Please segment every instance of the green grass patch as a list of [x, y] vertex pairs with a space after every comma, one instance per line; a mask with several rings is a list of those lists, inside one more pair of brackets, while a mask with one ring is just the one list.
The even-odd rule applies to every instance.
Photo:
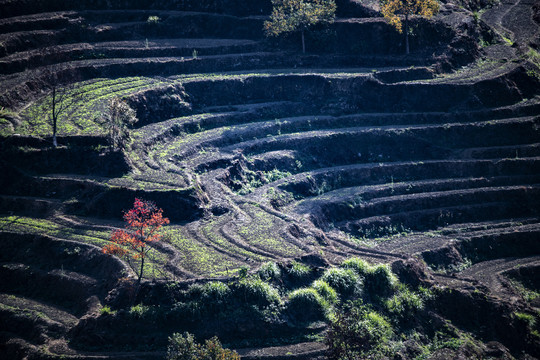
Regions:
[[106, 244], [110, 236], [110, 232], [97, 230], [71, 228], [58, 224], [53, 221], [46, 219], [25, 217], [13, 216], [0, 217], [0, 230], [21, 233], [29, 233], [38, 235], [43, 234], [63, 239], [78, 241], [85, 243], [93, 244], [98, 246], [102, 246]]
[[[116, 79], [95, 79], [74, 84], [65, 90], [64, 104], [69, 105], [66, 110], [60, 114], [57, 126], [58, 135], [62, 136], [73, 135], [103, 135], [107, 132], [100, 124], [100, 120], [107, 107], [108, 100], [113, 97], [121, 97], [151, 87], [161, 85], [162, 81], [156, 79], [143, 77], [127, 77]], [[41, 136], [52, 136], [52, 125], [50, 121], [51, 104], [51, 94], [48, 94], [21, 111], [21, 117], [25, 119], [21, 124], [15, 128], [14, 132], [24, 135]]]
[[238, 232], [245, 240], [245, 241], [253, 246], [274, 254], [281, 257], [296, 257], [304, 252], [301, 248], [281, 237], [275, 230], [280, 229], [284, 227], [283, 221], [275, 216], [257, 207], [249, 205], [246, 205], [241, 208], [248, 213], [251, 217], [250, 221], [246, 221], [238, 226]]
[[[95, 245], [101, 247], [109, 243], [111, 232], [109, 231], [80, 228], [71, 228], [48, 219], [13, 216], [0, 217], [0, 230], [26, 234], [47, 235], [56, 238], [75, 241], [83, 243]], [[162, 272], [163, 266], [167, 261], [168, 256], [153, 249], [149, 253], [148, 257], [146, 261], [147, 265], [144, 270], [144, 278], [160, 278], [167, 275]], [[139, 262], [135, 260], [126, 258], [125, 260], [132, 268], [139, 269]]]
[[214, 276], [231, 276], [236, 270], [242, 266], [241, 262], [218, 251], [183, 234], [180, 226], [169, 226], [163, 231], [167, 240], [178, 250], [179, 266], [197, 275]]

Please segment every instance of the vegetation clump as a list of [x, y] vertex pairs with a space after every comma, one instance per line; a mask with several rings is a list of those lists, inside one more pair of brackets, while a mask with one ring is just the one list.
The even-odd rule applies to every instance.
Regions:
[[124, 101], [118, 97], [113, 97], [108, 102], [108, 107], [103, 119], [103, 125], [107, 131], [107, 135], [111, 150], [123, 150], [125, 147], [130, 137], [129, 134], [129, 128], [138, 121], [135, 110], [134, 110]]
[[337, 314], [336, 318], [331, 322], [326, 341], [329, 348], [329, 359], [352, 359], [383, 358], [392, 354], [391, 341], [394, 336], [394, 331], [388, 320], [380, 314], [363, 306], [349, 306], [349, 308], [342, 312]]
[[387, 264], [383, 264], [371, 265], [363, 259], [357, 258], [349, 258], [342, 263], [341, 267], [353, 271], [363, 279], [364, 287], [367, 293], [374, 296], [389, 295], [396, 288], [398, 281], [396, 277], [392, 272]]
[[296, 282], [301, 282], [307, 280], [311, 273], [311, 268], [308, 266], [304, 264], [294, 261], [293, 261], [288, 269], [288, 273], [291, 278]]
[[288, 308], [289, 312], [299, 321], [304, 321], [321, 320], [325, 319], [330, 309], [329, 303], [313, 288], [302, 288], [294, 291], [289, 295]]
[[[420, 15], [429, 18], [436, 14], [439, 10], [439, 4], [437, 0], [381, 0], [381, 11], [383, 15], [393, 27], [401, 33], [405, 33], [406, 54], [410, 53], [409, 44], [409, 17], [412, 15]], [[405, 30], [402, 29], [402, 20], [400, 16], [404, 16], [405, 24]]]
[[424, 309], [424, 301], [420, 295], [413, 292], [408, 288], [403, 286], [399, 292], [385, 301], [385, 306], [387, 311], [398, 323], [405, 324], [413, 319], [420, 311]]
[[187, 332], [182, 333], [184, 334], [174, 333], [169, 339], [169, 344], [167, 350], [167, 360], [220, 360], [239, 360], [240, 358], [238, 354], [234, 351], [224, 348], [218, 338], [214, 337], [205, 341], [202, 345], [196, 341], [194, 335]]
[[257, 272], [258, 275], [262, 280], [267, 281], [275, 280], [279, 279], [281, 275], [281, 271], [278, 265], [274, 262], [267, 262], [263, 264], [260, 267]]
[[302, 50], [305, 54], [305, 32], [311, 27], [317, 24], [328, 24], [333, 22], [335, 18], [336, 5], [334, 0], [272, 0], [273, 9], [270, 20], [264, 23], [264, 29], [267, 36], [278, 36], [284, 33], [300, 32], [302, 41]]
[[317, 280], [313, 282], [312, 287], [327, 303], [331, 304], [335, 304], [339, 301], [338, 295], [335, 289], [334, 289], [326, 282], [322, 280]]
[[343, 297], [349, 297], [354, 295], [356, 296], [360, 294], [362, 289], [362, 282], [359, 276], [353, 271], [349, 269], [337, 268], [330, 268], [325, 271], [321, 279], [334, 289]]
[[256, 277], [247, 277], [234, 284], [233, 289], [234, 292], [238, 298], [243, 300], [247, 303], [251, 303], [260, 306], [268, 306], [272, 304], [277, 304], [281, 303], [281, 298], [277, 289], [268, 283]]

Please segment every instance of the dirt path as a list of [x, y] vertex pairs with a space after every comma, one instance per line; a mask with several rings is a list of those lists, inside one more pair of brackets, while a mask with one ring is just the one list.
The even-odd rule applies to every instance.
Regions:
[[474, 279], [488, 288], [491, 294], [500, 298], [506, 301], [515, 302], [519, 301], [520, 299], [513, 291], [509, 290], [505, 283], [502, 273], [515, 268], [523, 266], [536, 265], [540, 265], [540, 256], [531, 256], [533, 257], [521, 258], [504, 258], [477, 263], [457, 275], [461, 278], [469, 278]]

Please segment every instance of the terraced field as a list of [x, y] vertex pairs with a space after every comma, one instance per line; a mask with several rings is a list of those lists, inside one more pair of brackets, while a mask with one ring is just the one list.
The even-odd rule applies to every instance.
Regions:
[[[439, 289], [431, 309], [482, 344], [497, 343], [499, 354], [530, 359], [540, 354], [538, 333], [540, 244], [540, 105], [539, 56], [535, 44], [539, 31], [531, 3], [523, 0], [482, 9], [446, 3], [435, 20], [413, 19], [412, 55], [402, 55], [403, 40], [377, 12], [377, 6], [338, 0], [338, 18], [326, 36], [307, 36], [308, 54], [299, 54], [297, 37], [267, 41], [261, 29], [271, 10], [270, 1], [115, 1], [0, 1], [0, 122], [2, 175], [0, 179], [0, 278], [0, 350], [15, 360], [29, 354], [37, 358], [163, 358], [168, 335], [186, 329], [206, 337], [219, 334], [245, 358], [323, 358], [326, 346], [315, 340], [325, 332], [326, 324], [292, 325], [271, 305], [250, 321], [232, 324], [211, 311], [170, 305], [165, 298], [191, 305], [192, 285], [232, 281], [273, 261], [290, 274], [280, 281], [279, 296], [287, 303], [290, 291], [300, 287], [293, 275], [298, 263], [318, 274], [352, 256], [374, 263], [390, 264], [401, 282]], [[129, 295], [130, 266], [98, 251], [121, 224], [122, 211], [129, 209], [135, 197], [153, 200], [171, 220], [162, 241], [153, 245], [150, 261], [140, 293]], [[138, 113], [126, 151], [110, 151], [102, 119], [111, 98], [121, 97]], [[69, 86], [70, 107], [59, 117], [57, 149], [51, 146], [50, 101], [52, 87]], [[149, 320], [132, 309], [137, 299], [147, 306], [170, 310], [163, 320]], [[528, 328], [516, 319], [517, 313], [534, 317]], [[212, 314], [201, 323], [190, 321], [198, 311]], [[472, 356], [441, 349], [432, 356]], [[133, 319], [139, 319], [151, 330], [144, 334]], [[491, 356], [487, 344], [480, 356]], [[171, 295], [176, 285], [184, 295]]]

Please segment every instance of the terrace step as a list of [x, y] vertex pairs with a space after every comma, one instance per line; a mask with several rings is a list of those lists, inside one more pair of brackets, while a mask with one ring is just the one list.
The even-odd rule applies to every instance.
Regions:
[[347, 165], [313, 170], [309, 172], [290, 176], [286, 179], [276, 181], [273, 185], [278, 187], [282, 190], [292, 192], [295, 197], [308, 197], [321, 194], [336, 189], [357, 186], [388, 184], [392, 179], [396, 182], [416, 181], [432, 179], [436, 176], [442, 179], [447, 178], [463, 178], [470, 177], [475, 178], [499, 176], [527, 175], [536, 176], [540, 168], [540, 158], [532, 158], [528, 159], [458, 160], [436, 160], [417, 162], [403, 162]]
[[538, 157], [540, 154], [540, 143], [531, 143], [533, 144], [528, 144], [512, 146], [498, 146], [474, 148], [467, 149], [462, 152], [462, 157], [465, 158], [477, 159], [510, 158], [519, 158]]
[[0, 194], [0, 209], [7, 209], [8, 213], [14, 214], [15, 213], [20, 214], [43, 215], [50, 214], [58, 210], [63, 206], [61, 200], [55, 199], [27, 196], [6, 195]]
[[0, 291], [25, 296], [37, 300], [55, 303], [67, 309], [78, 316], [83, 315], [88, 309], [86, 306], [86, 299], [99, 292], [99, 282], [95, 279], [79, 273], [60, 269], [54, 269], [49, 271], [43, 270], [28, 264], [14, 263], [3, 263], [0, 268], [0, 272], [4, 281], [0, 288]]
[[235, 15], [242, 16], [264, 15], [269, 14], [271, 10], [269, 2], [262, 0], [253, 0], [248, 3], [236, 0], [236, 3], [230, 1], [214, 0], [185, 0], [171, 4], [169, 1], [165, 3], [153, 0], [147, 0], [136, 2], [125, 0], [110, 2], [87, 0], [78, 1], [76, 4], [70, 1], [45, 1], [37, 3], [29, 0], [22, 0], [16, 4], [7, 0], [2, 0], [3, 11], [0, 17], [11, 17], [37, 13], [45, 13], [49, 11], [64, 11], [85, 9], [89, 12], [94, 12], [98, 15], [100, 11], [107, 11], [111, 12], [115, 10], [141, 12], [140, 8], [147, 9], [152, 9], [152, 11], [168, 11], [172, 10], [181, 11], [194, 11]]
[[[433, 268], [437, 267], [450, 268], [454, 274], [460, 266], [485, 262], [500, 258], [519, 257], [524, 257], [540, 254], [539, 240], [540, 232], [540, 224], [535, 224], [522, 225], [516, 224], [513, 226], [496, 230], [483, 231], [474, 231], [461, 235], [457, 238], [446, 236], [440, 236], [433, 242], [437, 243], [439, 247], [434, 247], [432, 243], [425, 249], [420, 249], [424, 261]], [[422, 243], [421, 238], [418, 242]]]
[[57, 64], [75, 59], [84, 60], [114, 58], [118, 59], [129, 58], [174, 57], [192, 57], [229, 54], [254, 53], [262, 50], [260, 43], [250, 40], [226, 39], [151, 39], [132, 41], [124, 41], [93, 43], [82, 43], [53, 46], [40, 49], [20, 52], [0, 58], [0, 74], [11, 74], [28, 70], [40, 66]]
[[227, 126], [243, 124], [261, 121], [261, 119], [270, 118], [276, 118], [284, 115], [304, 111], [305, 105], [299, 102], [285, 101], [279, 102], [270, 102], [238, 105], [216, 108], [208, 108], [204, 110], [199, 114], [175, 118], [150, 124], [143, 127], [134, 136], [140, 136], [145, 145], [180, 137], [182, 133], [191, 134]]
[[537, 215], [533, 205], [526, 206], [526, 201], [530, 199], [527, 195], [521, 193], [521, 197], [517, 198], [513, 197], [509, 200], [485, 202], [479, 204], [471, 203], [467, 205], [459, 205], [416, 210], [405, 212], [374, 216], [357, 220], [352, 220], [335, 224], [339, 228], [346, 232], [357, 236], [369, 238], [376, 238], [391, 235], [404, 230], [427, 231], [452, 224], [469, 223], [475, 221], [487, 221], [514, 218], [518, 218]]
[[[191, 147], [185, 147], [176, 153], [174, 161], [185, 161], [204, 148], [218, 148], [225, 158], [229, 158], [229, 154], [241, 152], [248, 156], [255, 156], [266, 152], [287, 151], [296, 151], [300, 159], [316, 158], [318, 163], [311, 166], [321, 167], [331, 165], [337, 166], [358, 163], [376, 162], [380, 163], [410, 160], [425, 161], [452, 157], [452, 153], [463, 147], [493, 146], [498, 143], [502, 145], [516, 145], [509, 142], [519, 142], [518, 144], [536, 143], [538, 137], [536, 128], [537, 119], [523, 120], [501, 120], [494, 123], [464, 124], [417, 126], [367, 127], [332, 130], [305, 131], [293, 134], [294, 127], [287, 128], [278, 122], [258, 124], [262, 129], [252, 125], [243, 127], [241, 134], [226, 130], [226, 138], [220, 131], [214, 130], [215, 141], [200, 142], [194, 141]], [[207, 158], [217, 161], [215, 155], [202, 153], [189, 160], [193, 167], [200, 169], [208, 168], [204, 164]], [[335, 142], [346, 145], [336, 148]], [[278, 135], [280, 131], [292, 133]], [[438, 140], [432, 143], [433, 138]]]
[[489, 289], [490, 289], [491, 294], [507, 301], [515, 302], [519, 301], [519, 297], [507, 288], [506, 282], [503, 276], [504, 272], [525, 266], [536, 266], [540, 265], [540, 255], [532, 256], [516, 258], [504, 258], [481, 262], [473, 265], [458, 274], [458, 278], [471, 278], [478, 281]]
[[[269, 102], [211, 107], [200, 110], [200, 114], [162, 121], [159, 127], [183, 126], [174, 132], [191, 132], [213, 129], [222, 126], [238, 125], [256, 122], [263, 125], [266, 117], [272, 117], [272, 120], [283, 126], [294, 127], [301, 131], [320, 129], [343, 128], [355, 126], [369, 126], [386, 127], [396, 125], [417, 125], [456, 124], [474, 123], [514, 118], [527, 119], [527, 116], [534, 115], [540, 110], [540, 106], [534, 105], [516, 109], [506, 108], [451, 113], [441, 112], [399, 113], [363, 113], [339, 116], [326, 115], [322, 110], [309, 107], [301, 102], [283, 101], [279, 102]], [[271, 114], [256, 114], [252, 117], [245, 117], [246, 112], [250, 113], [261, 108]], [[356, 68], [356, 73], [362, 70]]]
[[537, 232], [540, 225], [540, 219], [536, 217], [529, 218], [521, 218], [484, 221], [480, 220], [473, 222], [462, 222], [455, 224], [450, 224], [440, 227], [434, 231], [423, 233], [413, 233], [387, 240], [378, 244], [377, 249], [393, 253], [410, 255], [424, 253], [424, 254], [433, 253], [440, 249], [474, 237], [489, 235], [495, 235], [518, 232], [526, 233], [533, 231]]
[[[66, 336], [68, 332], [76, 323], [76, 319], [72, 315], [61, 310], [53, 306], [49, 306], [44, 304], [12, 295], [8, 295], [0, 294], [0, 330], [4, 336], [8, 336], [11, 340], [18, 339], [22, 339], [33, 344], [43, 344], [52, 339], [58, 339]], [[3, 352], [7, 347], [3, 345]], [[7, 299], [7, 303], [3, 302]]]
[[475, 204], [506, 201], [513, 202], [519, 199], [524, 200], [529, 196], [533, 198], [540, 196], [540, 185], [530, 185], [481, 187], [477, 188], [466, 188], [458, 190], [438, 191], [424, 191], [416, 194], [394, 195], [384, 197], [374, 198], [365, 202], [360, 201], [350, 206], [339, 206], [335, 208], [330, 204], [327, 209], [325, 205], [322, 209], [329, 221], [338, 222], [353, 219], [358, 219], [406, 212], [410, 212], [423, 209], [453, 207], [465, 204]]
[[[309, 116], [254, 123], [243, 126], [235, 126], [225, 131], [217, 129], [205, 133], [196, 140], [189, 142], [199, 148], [219, 148], [228, 153], [240, 150], [251, 155], [263, 152], [290, 149], [301, 150], [306, 157], [313, 155], [310, 151], [319, 151], [312, 143], [317, 141], [319, 148], [330, 147], [327, 143], [337, 141], [343, 138], [343, 143], [348, 145], [334, 151], [344, 157], [340, 161], [395, 161], [409, 159], [427, 159], [422, 153], [427, 153], [429, 149], [432, 157], [448, 155], [446, 148], [482, 145], [488, 146], [503, 141], [500, 134], [515, 132], [516, 136], [511, 137], [512, 141], [535, 142], [534, 125], [538, 120], [532, 118], [508, 119], [476, 124], [415, 125], [368, 126], [343, 128], [336, 127], [332, 118], [316, 117]], [[186, 148], [186, 150], [177, 154], [175, 159], [182, 160], [194, 153], [193, 148]], [[318, 154], [319, 161], [332, 153]], [[438, 138], [437, 144], [431, 144], [428, 141], [433, 138]], [[338, 164], [337, 159], [326, 160]], [[479, 132], [487, 135], [483, 137], [477, 136]], [[458, 139], [459, 135], [467, 138], [462, 140]], [[408, 141], [400, 140], [406, 137]]]
[[66, 330], [71, 328], [77, 324], [78, 319], [75, 315], [56, 306], [36, 301], [28, 298], [20, 297], [4, 293], [0, 293], [0, 304], [10, 307], [17, 308], [20, 310], [24, 309], [26, 311], [34, 311], [43, 314], [48, 318]]
[[315, 197], [303, 200], [294, 205], [291, 210], [300, 214], [307, 214], [313, 212], [324, 214], [328, 216], [331, 214], [343, 214], [354, 210], [356, 206], [368, 205], [372, 201], [377, 201], [377, 199], [390, 198], [403, 195], [425, 194], [431, 196], [430, 194], [437, 194], [441, 192], [480, 188], [523, 185], [529, 185], [540, 183], [540, 176], [519, 176], [511, 176], [488, 178], [480, 178], [436, 179], [379, 185], [362, 186], [343, 188], [331, 191]]
[[[11, 262], [31, 265], [36, 267], [39, 274], [62, 271], [73, 274], [77, 278], [93, 283], [95, 279], [102, 279], [101, 286], [108, 281], [115, 281], [121, 272], [126, 269], [124, 264], [116, 258], [103, 254], [100, 247], [76, 241], [59, 239], [39, 233], [35, 234], [30, 233], [24, 234], [2, 231], [0, 235], [0, 241], [4, 250], [0, 256], [0, 263], [7, 263]], [[46, 233], [48, 229], [44, 228], [41, 232]]]
[[47, 46], [57, 45], [66, 34], [64, 30], [33, 30], [31, 31], [20, 31], [13, 33], [3, 34], [5, 33], [0, 33], [0, 57], [4, 57], [14, 53], [27, 51], [29, 50]]
[[2, 18], [0, 18], [0, 33], [4, 34], [23, 31], [42, 30], [48, 30], [61, 29], [69, 26], [70, 22], [78, 18], [76, 11], [66, 11], [64, 12], [51, 12], [39, 13], [31, 15], [26, 15]]

